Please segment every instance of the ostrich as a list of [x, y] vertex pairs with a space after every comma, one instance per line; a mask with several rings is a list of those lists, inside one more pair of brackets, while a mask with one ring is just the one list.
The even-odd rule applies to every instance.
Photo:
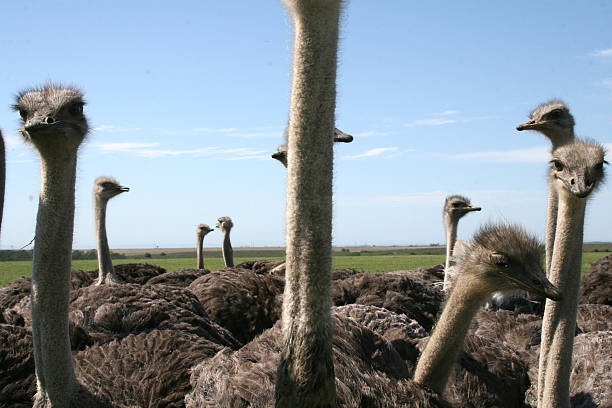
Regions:
[[[208, 225], [204, 224], [199, 224], [197, 228], [197, 269], [204, 269], [203, 246], [203, 241], [205, 236], [213, 230]], [[229, 241], [229, 231], [228, 233], [228, 243]], [[225, 242], [224, 245], [225, 248]], [[231, 248], [231, 243], [230, 246]]]
[[495, 225], [491, 224], [482, 227], [474, 236], [472, 243], [460, 243], [455, 247], [454, 259], [457, 270], [457, 280], [440, 318], [417, 364], [414, 379], [416, 383], [426, 386], [440, 394], [444, 391], [453, 365], [461, 349], [472, 318], [483, 302], [492, 292], [519, 289], [530, 290], [556, 300], [560, 298], [559, 292], [546, 278], [540, 264], [540, 253], [538, 241], [527, 234], [522, 228], [506, 224]]
[[[552, 100], [537, 107], [530, 115], [530, 120], [517, 126], [517, 131], [530, 130], [534, 130], [541, 133], [551, 141], [553, 153], [558, 148], [574, 140], [574, 118], [570, 113], [569, 108], [565, 103], [559, 100]], [[558, 197], [557, 193], [552, 188], [549, 192], [548, 202], [545, 251], [546, 249], [546, 272], [548, 276], [552, 255], [557, 219]]]
[[230, 217], [221, 217], [218, 219], [217, 228], [223, 231], [223, 243], [222, 250], [224, 261], [226, 267], [234, 267], [233, 252], [230, 239], [230, 233], [233, 226], [233, 223]]
[[334, 407], [336, 399], [332, 345], [331, 292], [332, 247], [331, 243], [332, 219], [333, 140], [329, 135], [333, 134], [336, 96], [335, 88], [341, 0], [282, 0], [293, 20], [295, 32], [292, 88], [287, 148], [292, 154], [288, 163], [286, 225], [287, 232], [286, 279], [282, 311], [283, 329], [282, 351], [278, 368], [275, 395], [276, 407]]
[[33, 255], [31, 306], [33, 350], [37, 381], [37, 392], [34, 403], [35, 407], [54, 406], [70, 407], [71, 402], [85, 406], [97, 406], [97, 401], [86, 401], [88, 395], [76, 380], [70, 346], [68, 320], [72, 242], [74, 219], [76, 166], [78, 149], [88, 131], [87, 120], [83, 113], [84, 100], [81, 92], [74, 88], [48, 84], [42, 87], [27, 90], [18, 94], [13, 109], [19, 112], [22, 120], [21, 135], [39, 151], [41, 162], [41, 189], [35, 236], [36, 240]]
[[108, 202], [110, 199], [124, 192], [128, 192], [130, 188], [120, 185], [118, 181], [109, 177], [98, 177], [94, 183], [94, 208], [97, 238], [99, 273], [97, 285], [116, 283], [121, 283], [117, 276], [113, 268], [111, 254], [108, 243], [106, 231], [106, 210]]
[[547, 407], [570, 407], [569, 386], [572, 357], [581, 274], [582, 248], [584, 219], [586, 204], [590, 195], [601, 183], [604, 177], [604, 151], [601, 146], [590, 142], [576, 141], [557, 148], [552, 155], [550, 174], [550, 188], [559, 197], [557, 222], [549, 274], [550, 281], [563, 292], [564, 298], [560, 302], [546, 301], [543, 323], [538, 380], [538, 406]]
[[[277, 152], [271, 155], [271, 157], [277, 160], [283, 164], [286, 169], [287, 167], [287, 143], [286, 143], [278, 147]], [[349, 143], [353, 141], [353, 136], [345, 133], [335, 127], [334, 132], [333, 142], [338, 142]], [[287, 135], [288, 128], [285, 131], [285, 139], [288, 140], [288, 133]]]
[[446, 293], [451, 289], [454, 277], [452, 275], [450, 265], [451, 267], [451, 259], [457, 236], [457, 226], [460, 219], [471, 211], [480, 211], [481, 207], [472, 206], [470, 201], [468, 198], [458, 195], [451, 195], [446, 198], [443, 210], [444, 218], [444, 222], [446, 233], [446, 257], [443, 289]]
[[6, 169], [5, 146], [1, 129], [0, 132], [0, 232], [2, 223], [4, 202], [5, 191]]

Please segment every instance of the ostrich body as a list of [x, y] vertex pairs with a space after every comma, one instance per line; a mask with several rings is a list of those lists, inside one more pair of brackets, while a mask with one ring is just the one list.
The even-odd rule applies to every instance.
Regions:
[[276, 407], [334, 407], [336, 399], [332, 345], [331, 296], [331, 267], [333, 140], [329, 136], [334, 132], [337, 56], [341, 0], [283, 0], [294, 22], [295, 34], [291, 104], [288, 131], [288, 150], [292, 153], [288, 165], [286, 225], [287, 231], [286, 280], [283, 304], [283, 334], [281, 358], [278, 368], [275, 396]]
[[234, 267], [233, 252], [230, 237], [230, 233], [233, 226], [233, 223], [230, 217], [220, 217], [218, 220], [217, 226], [223, 233], [223, 242], [222, 251], [224, 262], [226, 267]]
[[508, 225], [488, 225], [481, 228], [475, 235], [472, 244], [458, 244], [455, 250], [454, 259], [458, 274], [454, 287], [440, 318], [417, 364], [414, 379], [416, 383], [426, 386], [440, 394], [443, 393], [453, 365], [461, 349], [472, 318], [487, 297], [494, 291], [521, 289], [530, 290], [555, 299], [559, 299], [559, 292], [546, 278], [540, 264], [539, 241], [527, 235], [523, 229]]
[[80, 91], [48, 84], [43, 87], [20, 93], [13, 108], [19, 112], [23, 123], [20, 131], [27, 141], [35, 146], [41, 156], [41, 189], [35, 236], [36, 241], [33, 253], [31, 307], [33, 343], [37, 382], [37, 392], [34, 406], [68, 407], [78, 385], [75, 377], [69, 338], [68, 309], [70, 286], [72, 239], [73, 234], [77, 151], [88, 130], [87, 120], [83, 114], [84, 101]]
[[[197, 269], [204, 269], [203, 246], [203, 241], [205, 236], [213, 230], [208, 225], [204, 224], [199, 224], [197, 228]], [[231, 243], [230, 248], [231, 250]], [[229, 237], [228, 240], [229, 242]], [[225, 242], [224, 245], [225, 247]]]
[[549, 274], [549, 278], [553, 284], [558, 286], [564, 295], [563, 299], [557, 303], [547, 299], [543, 321], [538, 380], [538, 407], [570, 407], [569, 393], [573, 343], [575, 331], [581, 273], [582, 248], [584, 217], [587, 200], [590, 194], [597, 188], [604, 176], [603, 166], [605, 162], [603, 148], [595, 144], [576, 141], [558, 148], [553, 153], [550, 175], [550, 188], [559, 196], [557, 222]]
[[[282, 163], [285, 168], [287, 168], [287, 143], [286, 143], [278, 147], [277, 152], [271, 155], [271, 157], [277, 160]], [[353, 141], [353, 136], [343, 132], [335, 127], [333, 141], [336, 142], [349, 143]], [[288, 128], [285, 131], [285, 139], [288, 140], [287, 134]]]
[[[534, 130], [541, 133], [551, 141], [553, 153], [559, 147], [574, 141], [574, 119], [565, 103], [559, 100], [552, 100], [552, 101], [542, 104], [532, 111], [530, 115], [530, 120], [522, 124], [518, 125], [516, 129], [520, 131], [527, 130]], [[557, 220], [558, 196], [554, 189], [549, 190], [547, 215], [546, 238], [545, 246], [546, 256], [546, 272], [548, 276], [551, 261]]]
[[446, 254], [445, 271], [443, 289], [446, 292], [450, 290], [452, 286], [453, 277], [451, 273], [451, 260], [457, 236], [457, 228], [459, 220], [468, 213], [472, 211], [480, 211], [481, 207], [472, 206], [468, 198], [458, 195], [453, 195], [446, 198], [443, 211], [444, 215], [444, 221], [446, 232]]
[[107, 177], [98, 177], [94, 184], [94, 208], [97, 240], [99, 275], [97, 285], [104, 284], [121, 283], [115, 272], [113, 267], [111, 254], [106, 233], [106, 210], [108, 202], [110, 199], [124, 192], [130, 191], [128, 187], [121, 186], [117, 180]]

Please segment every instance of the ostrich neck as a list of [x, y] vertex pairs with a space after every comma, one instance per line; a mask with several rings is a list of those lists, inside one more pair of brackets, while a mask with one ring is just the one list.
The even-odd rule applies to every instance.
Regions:
[[442, 395], [451, 372], [452, 367], [460, 352], [472, 318], [486, 298], [486, 294], [482, 296], [482, 291], [471, 288], [470, 282], [459, 277], [455, 283], [449, 299], [419, 360], [415, 372], [414, 381], [428, 387]]
[[2, 132], [0, 132], [0, 232], [2, 223], [4, 202], [5, 192], [6, 166], [5, 149], [4, 138], [3, 140]]
[[295, 26], [295, 34], [292, 90], [287, 150], [292, 154], [288, 164], [287, 207], [286, 211], [287, 233], [286, 279], [283, 306], [283, 337], [281, 359], [278, 369], [275, 396], [276, 407], [336, 407], [335, 378], [333, 365], [331, 307], [331, 264], [333, 141], [329, 135], [334, 133], [335, 89], [340, 1], [294, 1], [292, 13]]
[[68, 321], [73, 228], [76, 167], [76, 152], [61, 160], [41, 156], [42, 164], [41, 189], [37, 219], [33, 260], [31, 302], [32, 332], [38, 391], [36, 396], [37, 406], [68, 407], [75, 378], [70, 346]]
[[226, 230], [224, 231], [222, 251], [225, 264], [226, 267], [234, 267], [233, 252], [230, 239], [230, 230]]
[[[451, 258], [456, 241], [457, 237], [457, 233], [458, 219], [453, 220], [450, 216], [445, 216], [446, 238], [446, 258], [445, 269], [447, 270], [451, 265]], [[447, 281], [445, 275], [445, 286]]]
[[549, 275], [550, 282], [559, 288], [563, 296], [561, 300], [557, 302], [547, 299], [543, 321], [538, 383], [539, 407], [570, 407], [569, 386], [578, 301], [578, 295], [581, 276], [583, 229], [586, 200], [575, 197], [563, 189], [559, 194], [557, 223]]
[[96, 196], [94, 209], [95, 217], [97, 241], [99, 272], [98, 284], [117, 282], [119, 281], [116, 275], [112, 264], [112, 260], [106, 232], [106, 210], [108, 201]]
[[197, 268], [200, 269], [204, 269], [203, 249], [203, 245], [204, 235], [202, 234], [198, 234], [197, 237]]

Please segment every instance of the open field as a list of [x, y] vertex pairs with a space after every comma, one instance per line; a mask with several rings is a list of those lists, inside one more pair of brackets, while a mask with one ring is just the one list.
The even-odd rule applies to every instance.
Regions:
[[[444, 262], [444, 254], [429, 255], [393, 254], [383, 254], [387, 251], [382, 250], [380, 255], [376, 252], [339, 253], [333, 257], [333, 269], [353, 268], [372, 273], [382, 273], [397, 270], [407, 270], [422, 267], [430, 267]], [[148, 263], [161, 266], [170, 271], [196, 267], [196, 257], [188, 257], [175, 258], [167, 251], [165, 256], [154, 255], [150, 258], [135, 258], [114, 260], [114, 264], [133, 263]], [[32, 261], [6, 261], [0, 263], [0, 286], [6, 286], [18, 277], [31, 275]], [[583, 273], [587, 272], [591, 263], [596, 261], [612, 252], [583, 252], [582, 269]], [[74, 269], [90, 270], [97, 269], [97, 260], [76, 260], [72, 262]], [[205, 257], [205, 268], [212, 270], [220, 269], [224, 266], [222, 257]], [[245, 257], [235, 257], [236, 265], [246, 260], [261, 259], [283, 259], [283, 256], [256, 256], [264, 254], [253, 251], [253, 256]], [[412, 249], [415, 247], [406, 247]]]

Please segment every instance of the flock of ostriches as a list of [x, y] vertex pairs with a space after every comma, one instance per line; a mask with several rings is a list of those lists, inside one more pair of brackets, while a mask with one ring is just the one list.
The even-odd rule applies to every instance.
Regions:
[[77, 151], [88, 130], [81, 91], [51, 84], [19, 93], [14, 108], [22, 117], [21, 135], [41, 154], [42, 177], [31, 278], [20, 278], [0, 291], [0, 407], [440, 407], [612, 407], [612, 313], [610, 303], [610, 259], [603, 259], [585, 278], [579, 294], [584, 216], [587, 199], [604, 179], [604, 151], [598, 143], [574, 140], [574, 120], [564, 102], [554, 101], [539, 106], [517, 130], [537, 130], [552, 142], [544, 268], [541, 264], [541, 244], [520, 227], [506, 223], [483, 225], [468, 243], [456, 240], [458, 220], [468, 212], [481, 210], [463, 196], [448, 196], [443, 210], [447, 236], [446, 265], [412, 271], [398, 271], [377, 275], [331, 268], [331, 217], [333, 142], [353, 139], [334, 128], [336, 58], [341, 0], [284, 0], [295, 26], [292, 96], [286, 142], [274, 155], [287, 169], [287, 261], [249, 261], [234, 267], [230, 235], [233, 224], [229, 217], [219, 218], [217, 227], [224, 231], [223, 254], [227, 268], [212, 272], [203, 268], [203, 239], [212, 229], [203, 223], [197, 227], [197, 269], [166, 272], [163, 268], [139, 264], [112, 265], [105, 226], [107, 200], [129, 190], [110, 177], [99, 177], [93, 185], [99, 265], [98, 271], [72, 271], [71, 260]]

